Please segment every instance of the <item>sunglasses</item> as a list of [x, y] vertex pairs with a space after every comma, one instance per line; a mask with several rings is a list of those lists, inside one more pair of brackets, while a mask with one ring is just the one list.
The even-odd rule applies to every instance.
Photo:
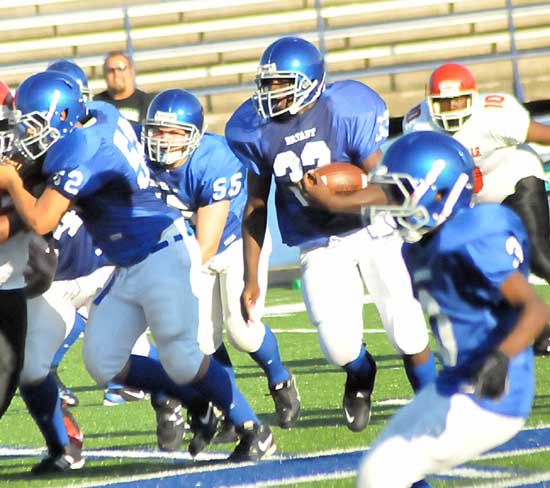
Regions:
[[121, 62], [119, 62], [117, 66], [104, 66], [104, 70], [106, 74], [111, 74], [117, 71], [123, 72], [127, 70], [129, 67], [125, 63]]

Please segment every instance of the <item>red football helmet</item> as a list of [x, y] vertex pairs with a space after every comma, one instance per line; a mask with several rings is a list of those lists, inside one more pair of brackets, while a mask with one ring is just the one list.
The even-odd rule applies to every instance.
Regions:
[[8, 86], [4, 82], [0, 81], [0, 159], [11, 151], [14, 136], [13, 129], [13, 121], [9, 118], [13, 111], [13, 96]]
[[[429, 81], [427, 97], [430, 114], [434, 122], [448, 132], [457, 132], [472, 113], [477, 93], [477, 86], [474, 78], [469, 69], [459, 63], [449, 62], [441, 65], [433, 71]], [[441, 103], [444, 98], [446, 103]]]

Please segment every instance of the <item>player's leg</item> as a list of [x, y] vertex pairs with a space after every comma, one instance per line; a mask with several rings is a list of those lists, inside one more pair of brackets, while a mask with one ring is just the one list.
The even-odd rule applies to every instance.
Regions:
[[[405, 488], [431, 474], [439, 473], [476, 457], [483, 452], [501, 444], [511, 438], [521, 429], [525, 422], [523, 418], [500, 415], [481, 408], [468, 395], [456, 394], [450, 397], [437, 394], [435, 384], [431, 384], [420, 391], [411, 402], [400, 410], [389, 422], [359, 466], [357, 486], [363, 488]], [[398, 469], [394, 468], [396, 460], [400, 460]]]
[[407, 376], [414, 392], [435, 380], [436, 374], [435, 358], [428, 346], [429, 337], [421, 305], [414, 297], [410, 278], [401, 254], [402, 241], [396, 234], [378, 238], [371, 238], [369, 231], [373, 232], [369, 225], [364, 235], [363, 250], [363, 256], [360, 262], [360, 269], [366, 286], [371, 295], [380, 315], [382, 322], [390, 340], [396, 350], [402, 355]]
[[58, 369], [60, 363], [72, 345], [73, 345], [83, 332], [85, 327], [85, 319], [80, 314], [75, 311], [75, 317], [71, 326], [67, 329], [65, 339], [54, 355], [50, 368], [58, 387], [62, 401], [69, 406], [78, 406], [79, 400], [69, 387], [66, 386], [59, 376]]
[[[130, 268], [132, 276], [118, 282], [119, 273], [111, 290], [126, 294], [142, 308], [158, 349], [161, 364], [148, 358], [133, 355], [116, 379], [131, 386], [136, 386], [148, 391], [162, 391], [171, 396], [182, 399], [190, 387], [215, 404], [242, 432], [243, 436], [234, 453], [233, 460], [254, 460], [272, 452], [275, 448], [271, 431], [268, 426], [261, 423], [229, 374], [216, 360], [203, 354], [199, 349], [197, 340], [198, 312], [197, 286], [200, 272], [200, 250], [195, 239], [187, 235], [186, 231], [178, 232], [173, 228], [165, 233], [165, 238], [174, 241], [174, 235], [180, 236], [177, 241], [151, 255], [145, 260]], [[101, 380], [101, 373], [94, 371], [97, 377]]]
[[[228, 373], [215, 358], [201, 358], [200, 363], [196, 363], [192, 386], [213, 402], [236, 427], [242, 434], [241, 441], [235, 450], [233, 460], [238, 461], [262, 456], [275, 448], [269, 427], [261, 425], [257, 417], [237, 386], [233, 375]], [[199, 263], [200, 251], [194, 238], [186, 241], [187, 247], [182, 245], [179, 251], [185, 251], [179, 257], [184, 259], [178, 268], [184, 267], [186, 271], [179, 275], [178, 284], [170, 287], [174, 289], [175, 294], [163, 300], [177, 299], [176, 305], [164, 307], [166, 316], [163, 320], [158, 319], [158, 326], [151, 328], [160, 352], [161, 362], [165, 353], [176, 357], [199, 358], [203, 354], [196, 350], [197, 318], [192, 316], [192, 311], [197, 311], [196, 297], [193, 292], [201, 281], [201, 269]], [[180, 376], [182, 372], [170, 371], [167, 367], [167, 373], [180, 384], [185, 384], [185, 379]], [[174, 332], [170, 327], [177, 327], [180, 341], [173, 339]], [[186, 327], [182, 328], [180, 320], [186, 310]], [[188, 281], [180, 279], [182, 274], [188, 277]], [[268, 443], [257, 444], [262, 438]], [[169, 342], [165, 339], [165, 335], [173, 338]], [[159, 301], [160, 297], [152, 301]], [[179, 286], [180, 290], [175, 289]]]
[[25, 338], [27, 329], [27, 310], [26, 299], [22, 290], [0, 290], [0, 419], [9, 406], [19, 383], [19, 377], [24, 361]]
[[343, 412], [348, 428], [354, 431], [361, 431], [366, 427], [370, 419], [371, 395], [374, 385], [376, 370], [375, 361], [365, 348], [363, 341], [363, 305], [364, 289], [358, 266], [358, 258], [354, 244], [355, 234], [343, 237], [332, 237], [330, 243], [326, 246], [301, 251], [300, 260], [302, 276], [302, 294], [311, 321], [317, 328], [321, 349], [329, 363], [342, 367], [347, 373], [343, 399]]
[[[143, 400], [148, 398], [148, 395], [142, 390], [126, 386], [113, 381], [108, 382], [104, 391], [103, 406], [115, 406], [123, 404], [127, 402]], [[158, 359], [158, 353], [155, 346], [150, 343], [147, 336], [147, 332], [145, 330], [138, 338], [132, 349], [132, 354], [141, 355], [155, 359]]]
[[72, 423], [74, 428], [73, 435], [69, 436], [62, 409], [58, 386], [50, 369], [52, 358], [65, 336], [67, 325], [73, 322], [75, 313], [74, 308], [63, 297], [63, 285], [55, 281], [45, 294], [28, 301], [28, 331], [26, 343], [26, 360], [21, 376], [20, 393], [28, 409], [44, 437], [48, 450], [48, 455], [40, 463], [33, 467], [32, 472], [37, 475], [79, 469], [84, 465], [84, 459], [81, 454], [82, 442], [82, 435], [74, 419]]
[[[550, 253], [548, 249], [550, 242], [550, 219], [547, 196], [544, 181], [536, 176], [529, 176], [518, 181], [513, 194], [506, 197], [502, 203], [513, 209], [520, 217], [526, 228], [529, 237], [531, 256], [531, 267], [532, 273], [550, 283]], [[550, 327], [548, 324], [536, 340], [534, 344], [535, 353], [543, 355], [550, 355]], [[522, 164], [520, 159], [516, 164]]]
[[223, 305], [224, 317], [229, 339], [238, 350], [248, 353], [262, 369], [265, 373], [268, 381], [268, 387], [274, 402], [279, 424], [282, 428], [290, 428], [298, 421], [300, 410], [300, 399], [295, 380], [289, 369], [285, 367], [280, 357], [278, 342], [271, 329], [261, 319], [263, 314], [268, 277], [268, 264], [271, 247], [271, 239], [267, 233], [260, 257], [258, 276], [261, 293], [256, 303], [255, 310], [258, 319], [247, 324], [243, 321], [240, 305], [240, 294], [244, 285], [243, 280], [242, 240], [238, 240], [220, 255], [216, 256], [216, 265], [220, 272], [220, 299]]
[[[200, 275], [199, 318], [198, 340], [200, 349], [204, 354], [213, 356], [224, 368], [234, 380], [235, 375], [231, 359], [223, 341], [223, 326], [224, 322], [220, 288], [220, 275], [217, 268], [213, 264], [217, 257], [215, 257], [206, 265], [202, 266]], [[195, 434], [189, 446], [191, 451], [200, 452], [209, 442], [220, 443], [228, 443], [235, 442], [239, 439], [235, 427], [227, 418], [221, 418], [221, 424], [214, 439], [209, 439], [210, 433], [215, 429], [194, 429], [199, 432], [204, 430], [206, 435]], [[188, 425], [196, 424], [199, 419], [204, 417], [192, 411], [188, 411]]]

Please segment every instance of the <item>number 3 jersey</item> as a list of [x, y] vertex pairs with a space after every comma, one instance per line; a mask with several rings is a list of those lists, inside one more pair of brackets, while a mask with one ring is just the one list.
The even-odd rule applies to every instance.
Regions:
[[184, 164], [172, 170], [168, 170], [161, 166], [151, 163], [153, 185], [157, 186], [161, 196], [169, 205], [182, 211], [183, 215], [193, 223], [195, 222], [195, 214], [199, 207], [207, 206], [223, 200], [230, 200], [229, 212], [217, 252], [221, 252], [233, 242], [241, 237], [241, 222], [244, 205], [246, 201], [245, 180], [245, 169], [229, 148], [223, 136], [207, 132], [203, 136], [199, 145]]
[[47, 184], [78, 204], [79, 212], [97, 247], [101, 248], [110, 262], [116, 265], [129, 266], [141, 261], [148, 255], [158, 241], [163, 230], [179, 217], [179, 213], [157, 198], [149, 180], [149, 170], [145, 162], [142, 149], [129, 122], [120, 115], [115, 107], [103, 102], [89, 102], [88, 106], [92, 117], [81, 127], [77, 127], [48, 150], [42, 170], [49, 178]]
[[354, 81], [343, 81], [329, 85], [316, 102], [302, 113], [287, 117], [283, 116], [267, 121], [259, 116], [251, 99], [244, 102], [236, 111], [228, 122], [226, 128], [226, 137], [229, 145], [248, 170], [260, 175], [273, 175], [276, 187], [275, 198], [279, 229], [284, 243], [291, 246], [326, 245], [330, 236], [341, 234], [360, 228], [362, 224], [358, 217], [350, 215], [338, 215], [310, 207], [296, 185], [307, 171], [333, 162], [349, 162], [361, 166], [363, 160], [378, 149], [387, 137], [389, 120], [386, 105], [377, 93], [364, 84]]
[[432, 236], [426, 236], [417, 243], [403, 245], [403, 255], [411, 276], [415, 293], [429, 317], [431, 327], [438, 342], [443, 365], [437, 380], [439, 392], [450, 394], [460, 391], [469, 395], [484, 408], [505, 415], [527, 417], [534, 395], [534, 364], [532, 348], [527, 348], [510, 360], [507, 389], [502, 398], [496, 400], [478, 399], [473, 395], [472, 382], [487, 354], [507, 336], [519, 316], [520, 309], [509, 304], [500, 292], [501, 285], [513, 272], [518, 271], [527, 277], [529, 272], [528, 240], [526, 232], [518, 216], [510, 209], [499, 204], [487, 203], [458, 211]]

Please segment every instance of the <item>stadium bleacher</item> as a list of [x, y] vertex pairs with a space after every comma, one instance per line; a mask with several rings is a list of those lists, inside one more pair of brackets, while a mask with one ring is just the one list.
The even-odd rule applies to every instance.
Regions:
[[[188, 88], [199, 96], [207, 109], [207, 120], [212, 130], [222, 133], [226, 118], [238, 104], [250, 94], [258, 58], [265, 47], [278, 36], [290, 33], [302, 35], [319, 45], [321, 36], [327, 51], [327, 64], [331, 79], [351, 77], [365, 81], [382, 94], [387, 101], [392, 115], [400, 115], [422, 96], [427, 75], [441, 60], [458, 59], [469, 62], [482, 89], [513, 91], [510, 32], [505, 0], [399, 0], [354, 2], [347, 0], [323, 0], [321, 10], [317, 12], [315, 0], [209, 0], [157, 1], [147, 0], [118, 2], [95, 0], [92, 4], [71, 0], [16, 0], [0, 2], [0, 78], [13, 87], [30, 74], [46, 67], [47, 62], [60, 57], [72, 58], [87, 71], [92, 89], [96, 93], [104, 88], [101, 67], [104, 53], [112, 49], [126, 49], [130, 40], [136, 65], [138, 85], [144, 90], [155, 91], [170, 87]], [[550, 9], [545, 1], [515, 0], [513, 12], [516, 46], [520, 54], [518, 62], [526, 100], [547, 97], [541, 87], [547, 86], [550, 61]], [[318, 29], [321, 23], [324, 28], [321, 35]]]

